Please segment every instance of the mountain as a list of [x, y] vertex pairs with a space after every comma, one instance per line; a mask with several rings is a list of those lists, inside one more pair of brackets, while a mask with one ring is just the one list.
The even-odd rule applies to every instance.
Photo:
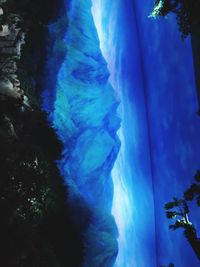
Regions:
[[85, 255], [84, 266], [113, 266], [118, 249], [117, 242], [117, 229], [111, 213], [113, 194], [113, 185], [110, 173], [119, 150], [120, 144], [117, 134], [120, 124], [120, 120], [117, 114], [118, 101], [116, 99], [114, 91], [109, 82], [109, 74], [105, 60], [102, 55], [98, 38], [91, 11], [91, 0], [83, 1], [77, 0], [65, 3], [68, 9], [67, 16], [60, 17], [58, 21], [49, 25], [49, 33], [48, 62], [46, 66], [46, 81], [44, 91], [42, 95], [43, 101], [43, 108], [49, 115], [49, 119], [57, 133], [64, 146], [63, 151], [62, 158], [58, 163], [59, 168], [70, 191], [68, 201], [72, 208], [74, 216], [74, 220], [81, 228], [85, 223], [84, 215], [89, 211], [91, 213], [90, 221], [85, 234]]

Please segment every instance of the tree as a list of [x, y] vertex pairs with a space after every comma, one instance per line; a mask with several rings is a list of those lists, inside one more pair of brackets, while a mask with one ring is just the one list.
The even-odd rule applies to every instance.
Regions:
[[195, 178], [195, 183], [192, 184], [184, 193], [183, 199], [179, 199], [174, 197], [172, 201], [165, 204], [166, 216], [169, 219], [173, 220], [173, 223], [169, 225], [169, 229], [176, 230], [181, 228], [184, 229], [184, 234], [195, 253], [199, 260], [200, 260], [200, 239], [197, 235], [197, 231], [195, 227], [189, 219], [189, 202], [194, 201], [196, 202], [197, 206], [200, 206], [200, 171], [198, 170], [194, 178]]
[[[54, 131], [48, 124], [44, 114], [39, 110], [35, 110], [28, 112], [20, 112], [13, 108], [13, 111], [1, 110], [9, 116], [9, 123], [3, 114], [0, 114], [0, 145], [1, 149], [0, 154], [0, 186], [1, 190], [0, 195], [0, 212], [1, 216], [0, 225], [0, 236], [1, 234], [0, 246], [3, 252], [0, 256], [0, 262], [2, 266], [41, 266], [57, 267], [68, 266], [79, 266], [82, 259], [82, 238], [79, 232], [71, 217], [71, 213], [67, 204], [67, 200], [68, 188], [64, 185], [64, 181], [59, 173], [54, 160], [59, 159], [61, 147], [60, 143]], [[15, 135], [10, 131], [11, 123], [14, 130]], [[73, 256], [75, 251], [77, 255], [76, 259]]]
[[193, 31], [193, 29], [199, 25], [200, 23], [200, 1], [198, 0], [156, 0], [154, 4], [154, 8], [152, 12], [149, 17], [158, 18], [156, 17], [164, 16], [168, 15], [171, 12], [175, 14], [176, 16], [178, 26], [179, 30], [181, 33], [183, 38], [184, 38]]

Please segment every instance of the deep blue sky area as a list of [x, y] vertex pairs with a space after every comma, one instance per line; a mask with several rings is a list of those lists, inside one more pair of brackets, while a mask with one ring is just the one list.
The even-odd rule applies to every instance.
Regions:
[[[183, 41], [177, 27], [176, 20], [173, 15], [155, 20], [148, 17], [153, 7], [153, 1], [109, 0], [111, 1], [99, 1], [103, 10], [103, 28], [108, 42], [104, 40], [106, 49], [112, 51], [111, 44], [115, 47], [115, 74], [118, 78], [118, 84], [120, 84], [121, 100], [123, 109], [122, 124], [125, 145], [124, 152], [124, 169], [118, 169], [119, 172], [123, 172], [124, 178], [123, 182], [128, 189], [130, 205], [133, 211], [131, 226], [127, 226], [124, 238], [128, 239], [129, 247], [121, 246], [120, 258], [117, 262], [117, 267], [135, 267], [158, 266], [172, 262], [178, 267], [198, 266], [198, 261], [191, 248], [184, 237], [181, 230], [174, 232], [169, 230], [164, 208], [165, 203], [171, 201], [174, 196], [181, 197], [186, 188], [192, 183], [194, 174], [200, 166], [199, 156], [200, 150], [200, 120], [196, 113], [198, 109], [195, 85], [191, 45], [189, 36]], [[197, 228], [199, 218], [198, 211], [192, 210], [190, 218]], [[108, 54], [108, 60], [112, 61]]]
[[[198, 266], [198, 262], [193, 252], [185, 239], [181, 230], [173, 232], [168, 229], [168, 224], [163, 207], [165, 203], [171, 200], [173, 196], [181, 197], [185, 189], [191, 184], [194, 175], [196, 171], [200, 166], [199, 154], [200, 150], [200, 120], [196, 113], [198, 108], [195, 87], [191, 45], [189, 37], [183, 41], [177, 29], [176, 21], [174, 16], [170, 15], [165, 19], [162, 18], [157, 20], [147, 18], [152, 8], [152, 1], [123, 1], [121, 13], [124, 25], [122, 32], [124, 48], [123, 61], [125, 65], [122, 78], [128, 84], [126, 94], [127, 94], [137, 118], [137, 125], [131, 125], [130, 120], [126, 127], [128, 132], [134, 127], [137, 128], [140, 134], [137, 138], [137, 148], [140, 151], [135, 152], [136, 146], [132, 145], [129, 149], [130, 152], [129, 159], [134, 166], [136, 156], [139, 164], [142, 164], [142, 168], [146, 169], [146, 154], [149, 153], [150, 159], [154, 201], [155, 209], [156, 249], [152, 248], [152, 254], [156, 253], [158, 266], [172, 262], [178, 267]], [[191, 218], [196, 226], [199, 219], [198, 211]], [[146, 128], [142, 124], [147, 124], [148, 131], [146, 135], [141, 131]], [[142, 192], [142, 183], [138, 183], [138, 189]], [[145, 138], [148, 138], [149, 150], [146, 146]], [[149, 183], [144, 177], [144, 185]], [[145, 220], [145, 211], [143, 216], [140, 221]], [[131, 140], [130, 134], [126, 133], [127, 137]], [[139, 195], [137, 201], [140, 202]], [[140, 201], [145, 202], [144, 198]]]
[[[122, 144], [120, 155], [114, 168], [114, 178], [115, 191], [113, 204], [114, 208], [114, 215], [118, 225], [120, 234], [119, 240], [119, 253], [115, 267], [142, 267], [168, 265], [171, 261], [178, 267], [198, 266], [199, 263], [190, 246], [187, 242], [181, 230], [174, 232], [169, 229], [169, 224], [165, 215], [164, 204], [172, 200], [172, 196], [182, 197], [185, 190], [193, 182], [193, 177], [200, 165], [199, 157], [200, 147], [199, 137], [200, 133], [200, 120], [196, 113], [198, 109], [195, 85], [191, 45], [189, 37], [183, 41], [177, 27], [176, 20], [173, 15], [155, 20], [148, 17], [153, 8], [153, 1], [121, 0], [93, 0], [96, 5], [96, 14], [94, 11], [94, 17], [101, 13], [102, 21], [102, 26], [97, 26], [101, 45], [111, 73], [111, 81], [121, 97], [121, 105], [122, 129], [120, 133]], [[192, 210], [190, 218], [196, 227], [199, 219], [198, 210]], [[121, 189], [116, 179], [121, 179]], [[122, 195], [126, 194], [126, 204]], [[127, 213], [119, 211], [127, 209]]]

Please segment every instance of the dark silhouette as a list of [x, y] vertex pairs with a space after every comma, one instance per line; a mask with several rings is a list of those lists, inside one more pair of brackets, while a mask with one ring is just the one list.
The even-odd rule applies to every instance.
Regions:
[[174, 220], [174, 223], [170, 224], [169, 228], [173, 230], [176, 230], [181, 228], [184, 229], [184, 234], [195, 253], [199, 260], [200, 260], [200, 238], [198, 238], [197, 233], [197, 232], [194, 225], [189, 220], [189, 202], [191, 201], [195, 201], [198, 207], [200, 206], [200, 171], [197, 171], [197, 172], [194, 178], [195, 178], [195, 183], [192, 184], [184, 193], [184, 198], [180, 199], [174, 197], [172, 201], [165, 204], [166, 215], [168, 219], [170, 219]]
[[[5, 23], [14, 14], [22, 19], [17, 26], [27, 33], [23, 50], [16, 62], [11, 67], [9, 56], [5, 54], [3, 63], [0, 67], [0, 74], [2, 79], [9, 74], [9, 79], [22, 89], [23, 94], [22, 101], [10, 94], [5, 94], [1, 85], [0, 104], [0, 217], [0, 245], [1, 249], [0, 258], [0, 266], [17, 267], [76, 267], [81, 266], [83, 255], [83, 241], [82, 234], [87, 226], [90, 219], [90, 213], [87, 206], [77, 215], [82, 223], [77, 226], [72, 218], [72, 212], [67, 201], [68, 189], [56, 166], [56, 161], [61, 158], [62, 146], [54, 130], [48, 122], [46, 114], [40, 109], [40, 101], [38, 96], [41, 91], [41, 83], [43, 72], [43, 66], [46, 56], [46, 39], [47, 23], [52, 21], [59, 12], [57, 8], [62, 8], [58, 0], [47, 1], [9, 0], [4, 2], [3, 6]], [[16, 74], [11, 73], [13, 67]], [[4, 82], [5, 88], [8, 83]], [[9, 26], [13, 26], [11, 21]]]
[[179, 30], [181, 33], [183, 38], [185, 38], [188, 34], [192, 33], [193, 29], [197, 27], [199, 25], [200, 21], [200, 15], [199, 17], [200, 11], [200, 1], [198, 0], [156, 0], [155, 3], [154, 9], [150, 16], [155, 17], [162, 16], [166, 16], [168, 13], [173, 12], [176, 16], [178, 26]]

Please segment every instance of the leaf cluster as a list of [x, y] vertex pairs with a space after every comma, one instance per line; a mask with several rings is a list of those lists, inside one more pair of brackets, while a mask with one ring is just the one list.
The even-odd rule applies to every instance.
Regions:
[[194, 178], [196, 182], [197, 183], [193, 183], [184, 193], [184, 199], [188, 201], [193, 201], [194, 199], [199, 207], [200, 205], [200, 171], [198, 170], [195, 176], [194, 177]]
[[156, 0], [154, 6], [154, 8], [150, 16], [156, 18], [160, 16], [167, 16], [167, 14], [171, 13], [171, 12], [175, 14], [179, 31], [181, 32], [182, 38], [188, 37], [187, 36], [191, 33], [192, 33], [193, 29], [199, 26], [200, 22], [200, 1], [198, 0]]
[[186, 238], [190, 244], [196, 255], [200, 260], [200, 240], [197, 236], [197, 231], [194, 226], [189, 220], [188, 216], [189, 212], [189, 202], [191, 201], [195, 201], [198, 207], [199, 205], [200, 207], [200, 171], [198, 170], [195, 175], [194, 177], [195, 181], [184, 193], [183, 199], [173, 198], [173, 201], [169, 202], [165, 204], [166, 214], [167, 218], [175, 221], [173, 223], [169, 225], [169, 229], [176, 230], [180, 228], [184, 229], [184, 234]]

